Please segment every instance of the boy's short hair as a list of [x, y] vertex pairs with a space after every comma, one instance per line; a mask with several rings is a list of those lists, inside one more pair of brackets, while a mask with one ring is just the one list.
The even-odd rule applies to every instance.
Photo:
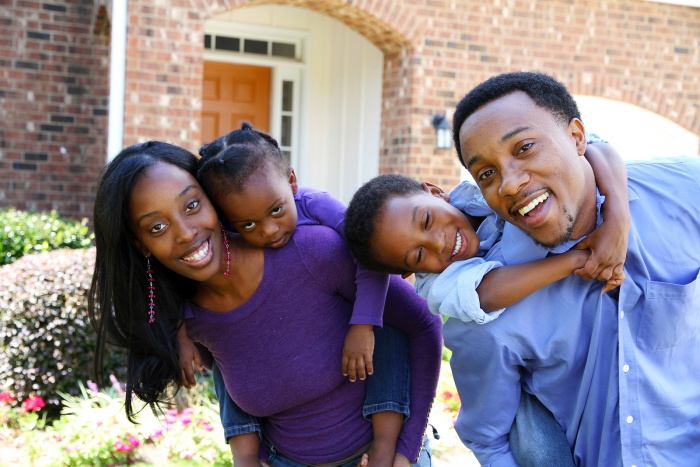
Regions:
[[388, 266], [378, 261], [372, 249], [372, 239], [375, 233], [376, 221], [389, 200], [394, 197], [405, 197], [425, 193], [420, 183], [412, 178], [398, 174], [385, 174], [376, 177], [367, 182], [354, 194], [345, 214], [345, 239], [353, 255], [362, 266], [368, 269], [389, 274], [403, 274], [407, 271]]
[[480, 108], [489, 103], [503, 96], [519, 91], [525, 92], [538, 106], [549, 111], [560, 122], [567, 124], [574, 118], [580, 118], [580, 114], [575, 101], [565, 86], [550, 76], [542, 73], [530, 72], [513, 72], [499, 75], [490, 78], [478, 85], [465, 95], [463, 99], [458, 103], [453, 118], [453, 137], [459, 160], [464, 165], [463, 156], [461, 152], [459, 133], [465, 120]]

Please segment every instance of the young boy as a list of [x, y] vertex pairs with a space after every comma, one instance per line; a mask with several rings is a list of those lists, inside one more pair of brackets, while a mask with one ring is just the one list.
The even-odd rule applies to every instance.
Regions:
[[[590, 144], [586, 156], [593, 168], [602, 193], [607, 199], [604, 207], [605, 221], [573, 250], [530, 263], [504, 266], [499, 262], [487, 260], [490, 248], [501, 248], [498, 244], [504, 223], [488, 207], [476, 186], [468, 182], [461, 183], [448, 195], [438, 187], [399, 175], [383, 175], [369, 181], [354, 196], [346, 213], [346, 240], [353, 254], [362, 265], [369, 269], [408, 276], [412, 273], [434, 273], [417, 275], [416, 288], [419, 294], [426, 298], [433, 313], [483, 324], [495, 319], [505, 308], [541, 288], [574, 273], [587, 279], [596, 278], [607, 282], [602, 292], [606, 292], [620, 285], [624, 279], [623, 267], [629, 224], [624, 162], [608, 144]], [[536, 207], [528, 205], [520, 210], [527, 211]], [[535, 205], [547, 199], [543, 198], [532, 201]]]

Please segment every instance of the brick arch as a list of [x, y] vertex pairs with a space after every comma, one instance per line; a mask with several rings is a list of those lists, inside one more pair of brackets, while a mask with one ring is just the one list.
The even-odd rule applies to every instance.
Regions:
[[206, 12], [204, 20], [233, 8], [252, 6], [269, 5], [294, 6], [301, 7], [318, 12], [341, 22], [365, 37], [385, 54], [393, 54], [412, 46], [412, 41], [421, 36], [419, 29], [422, 23], [415, 18], [413, 11], [404, 7], [401, 2], [390, 0], [234, 0], [227, 1], [223, 0], [211, 1], [199, 0], [200, 11]]
[[700, 110], [696, 107], [686, 104], [682, 94], [671, 95], [667, 91], [656, 88], [640, 80], [629, 79], [601, 74], [582, 72], [576, 75], [571, 81], [564, 81], [572, 94], [590, 95], [623, 102], [634, 105], [662, 116], [670, 120], [693, 133], [700, 134]]

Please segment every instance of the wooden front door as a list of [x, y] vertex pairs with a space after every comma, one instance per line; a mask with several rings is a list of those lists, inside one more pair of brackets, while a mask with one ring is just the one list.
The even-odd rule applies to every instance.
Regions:
[[269, 133], [270, 85], [271, 68], [216, 62], [204, 62], [202, 128], [202, 142], [207, 143], [227, 133], [240, 127], [242, 121], [249, 121], [255, 128]]

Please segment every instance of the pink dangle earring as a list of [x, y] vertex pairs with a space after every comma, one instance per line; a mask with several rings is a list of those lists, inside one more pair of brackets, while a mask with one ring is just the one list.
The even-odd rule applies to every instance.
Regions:
[[147, 268], [146, 272], [148, 277], [147, 281], [148, 283], [148, 296], [149, 300], [148, 309], [149, 307], [148, 316], [149, 316], [148, 320], [149, 324], [155, 323], [155, 288], [154, 284], [153, 271], [151, 267], [150, 261], [150, 257], [146, 257], [147, 259]]
[[224, 248], [226, 256], [226, 262], [224, 276], [229, 278], [230, 274], [230, 258], [231, 260], [230, 246], [227, 234], [223, 227], [220, 221], [220, 226], [223, 240]]

